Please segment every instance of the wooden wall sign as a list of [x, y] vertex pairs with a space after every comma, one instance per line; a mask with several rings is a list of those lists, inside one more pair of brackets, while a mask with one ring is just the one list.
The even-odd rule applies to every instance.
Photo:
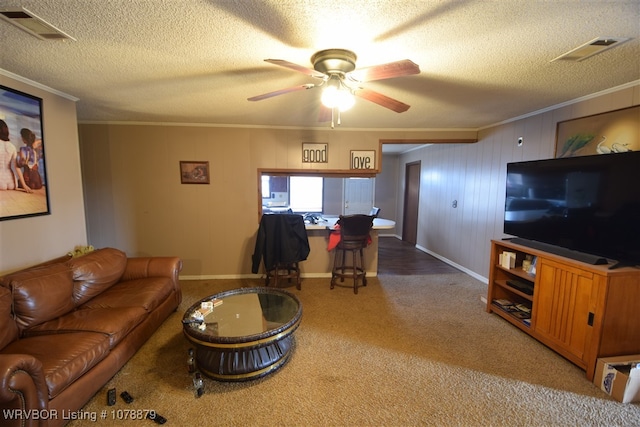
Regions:
[[351, 169], [375, 169], [375, 150], [368, 150], [362, 151], [352, 150], [350, 158], [350, 165]]
[[328, 163], [328, 143], [302, 143], [302, 163]]

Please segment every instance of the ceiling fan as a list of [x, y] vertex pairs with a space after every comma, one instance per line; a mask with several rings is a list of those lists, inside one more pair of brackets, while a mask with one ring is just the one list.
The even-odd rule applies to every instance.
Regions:
[[327, 121], [329, 111], [332, 129], [334, 125], [334, 114], [338, 113], [338, 124], [340, 124], [340, 112], [346, 110], [354, 104], [354, 95], [396, 112], [401, 113], [408, 110], [411, 106], [372, 90], [360, 87], [359, 83], [405, 76], [420, 73], [419, 65], [407, 59], [360, 69], [356, 69], [356, 55], [351, 51], [343, 49], [329, 49], [316, 52], [311, 58], [313, 69], [280, 59], [265, 59], [266, 62], [291, 69], [322, 81], [317, 84], [309, 83], [279, 90], [248, 98], [249, 101], [257, 101], [293, 92], [325, 86], [322, 97], [322, 105], [320, 121]]

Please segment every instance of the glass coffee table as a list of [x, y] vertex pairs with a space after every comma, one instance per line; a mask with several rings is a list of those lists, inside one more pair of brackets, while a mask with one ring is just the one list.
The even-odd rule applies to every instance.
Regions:
[[184, 336], [195, 346], [195, 361], [198, 370], [212, 379], [224, 381], [242, 381], [254, 379], [270, 374], [285, 364], [290, 355], [293, 343], [293, 334], [298, 327], [302, 316], [302, 305], [296, 296], [284, 290], [264, 287], [244, 288], [227, 291], [204, 298], [191, 306], [185, 313], [182, 320]]

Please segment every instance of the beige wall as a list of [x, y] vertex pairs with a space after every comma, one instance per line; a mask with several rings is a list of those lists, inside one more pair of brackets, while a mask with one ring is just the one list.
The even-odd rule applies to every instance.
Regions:
[[[452, 138], [475, 138], [476, 131], [401, 132], [349, 131], [325, 129], [302, 130], [241, 128], [187, 125], [135, 124], [80, 124], [79, 129], [89, 240], [96, 247], [114, 246], [123, 250], [130, 256], [153, 255], [178, 255], [184, 260], [183, 277], [238, 277], [251, 275], [251, 261], [258, 224], [258, 169], [294, 169], [349, 170], [350, 150], [379, 150], [379, 139]], [[210, 163], [211, 185], [180, 185], [179, 160], [204, 160]], [[329, 162], [324, 164], [302, 164], [302, 142], [328, 142]]]
[[43, 99], [43, 132], [49, 193], [50, 215], [0, 221], [0, 275], [30, 265], [63, 255], [71, 250], [77, 245], [85, 245], [87, 241], [86, 232], [80, 167], [75, 100], [55, 93], [34, 83], [0, 73], [0, 84]]
[[[239, 128], [189, 125], [133, 124], [80, 124], [79, 129], [89, 242], [99, 247], [112, 246], [123, 249], [130, 255], [178, 255], [184, 260], [183, 277], [250, 277], [251, 261], [258, 224], [257, 172], [258, 168], [348, 170], [350, 149], [378, 150], [380, 140], [451, 138], [473, 139], [477, 133], [471, 131], [393, 132], [310, 129], [306, 130]], [[637, 85], [479, 131], [477, 144], [450, 144], [434, 145], [391, 159], [376, 156], [383, 169], [376, 182], [376, 201], [384, 210], [383, 217], [397, 220], [396, 235], [401, 235], [404, 186], [404, 164], [419, 159], [422, 163], [418, 235], [418, 246], [482, 280], [487, 276], [489, 240], [502, 237], [504, 177], [507, 162], [553, 157], [556, 123], [560, 121], [640, 104], [640, 89]], [[180, 185], [178, 164], [179, 160], [209, 160], [211, 168], [211, 185]], [[329, 144], [329, 163], [302, 165], [301, 154], [302, 142], [325, 142]], [[518, 136], [524, 137], [524, 146], [517, 147]], [[458, 208], [451, 208], [452, 200], [457, 200]]]
[[[248, 275], [258, 221], [257, 168], [348, 170], [351, 149], [378, 149], [379, 139], [474, 138], [475, 131], [399, 132], [230, 128], [194, 125], [82, 124], [76, 128], [75, 101], [38, 85], [0, 73], [1, 84], [42, 98], [51, 215], [5, 221], [0, 221], [0, 274], [62, 255], [77, 245], [117, 246], [131, 255], [178, 255], [185, 261], [184, 275], [210, 277], [236, 277]], [[487, 276], [489, 239], [502, 237], [504, 172], [507, 162], [553, 157], [556, 122], [640, 104], [640, 89], [637, 85], [550, 111], [480, 131], [478, 144], [435, 145], [389, 160], [376, 156], [384, 167], [376, 185], [376, 202], [385, 210], [383, 216], [397, 221], [396, 234], [401, 235], [404, 164], [420, 159], [423, 165], [418, 246], [481, 279]], [[211, 167], [211, 185], [180, 185], [178, 160], [209, 160]], [[301, 142], [327, 142], [329, 146], [329, 164], [301, 164]], [[526, 139], [522, 148], [515, 145], [518, 135]], [[458, 209], [450, 208], [453, 199], [458, 200]]]
[[[511, 162], [550, 158], [554, 157], [556, 126], [558, 122], [640, 104], [640, 84], [585, 100], [560, 108], [479, 131], [477, 144], [432, 145], [403, 155], [400, 159], [397, 194], [402, 195], [404, 190], [404, 167], [406, 163], [419, 160], [421, 164], [420, 201], [417, 246], [485, 281], [488, 276], [490, 239], [503, 239], [504, 194], [507, 163]], [[398, 219], [397, 234], [402, 234], [402, 196], [398, 204]], [[516, 141], [521, 135], [524, 139], [523, 145], [519, 148]], [[457, 200], [457, 208], [452, 207], [453, 200]]]

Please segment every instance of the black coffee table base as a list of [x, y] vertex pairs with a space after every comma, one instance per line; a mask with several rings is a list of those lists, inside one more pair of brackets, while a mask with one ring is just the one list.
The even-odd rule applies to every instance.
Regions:
[[[196, 362], [199, 370], [205, 375], [213, 379], [223, 381], [243, 381], [256, 379], [274, 372], [287, 362], [291, 353], [293, 344], [293, 334], [285, 338], [252, 348], [222, 348], [212, 346], [211, 343], [196, 343]], [[215, 366], [215, 370], [210, 369]]]

